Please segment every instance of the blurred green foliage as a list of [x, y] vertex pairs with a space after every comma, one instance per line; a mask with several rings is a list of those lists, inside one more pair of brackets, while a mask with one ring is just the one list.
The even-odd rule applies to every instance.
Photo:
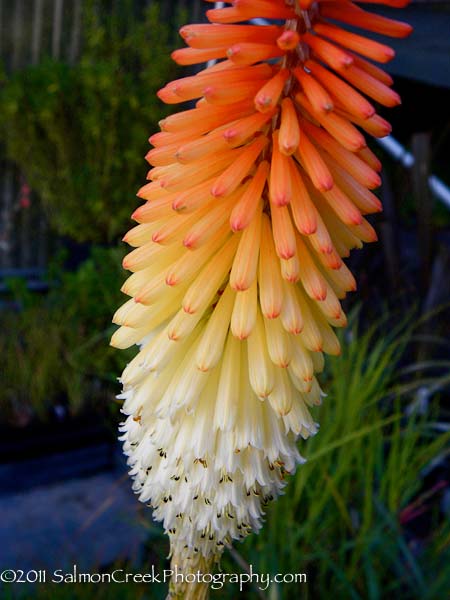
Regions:
[[114, 328], [111, 324], [111, 317], [123, 298], [119, 290], [124, 279], [124, 273], [120, 265], [123, 251], [115, 248], [107, 249], [94, 247], [89, 258], [74, 273], [63, 270], [64, 253], [54, 260], [49, 270], [48, 277], [52, 284], [48, 293], [44, 296], [28, 291], [23, 281], [16, 279], [8, 282], [17, 309], [0, 311], [0, 322], [2, 329], [0, 340], [0, 353], [4, 358], [3, 369], [3, 384], [0, 390], [1, 421], [20, 421], [23, 413], [27, 419], [38, 418], [45, 421], [51, 407], [57, 404], [65, 405], [71, 415], [80, 414], [84, 409], [111, 411], [111, 401], [118, 390], [116, 378], [124, 367], [127, 357], [127, 352], [119, 353], [108, 346], [110, 336]]
[[175, 67], [170, 57], [170, 26], [159, 19], [159, 4], [154, 1], [141, 17], [133, 11], [133, 2], [126, 0], [113, 12], [97, 0], [83, 2], [83, 50], [79, 61], [74, 66], [48, 58], [37, 65], [27, 67], [7, 77], [3, 75], [4, 84], [0, 92], [0, 137], [4, 140], [8, 157], [18, 165], [32, 187], [40, 196], [55, 231], [79, 241], [111, 242], [124, 232], [133, 206], [133, 194], [140, 186], [145, 173], [144, 155], [146, 151], [146, 137], [155, 129], [165, 110], [154, 93], [174, 75]]

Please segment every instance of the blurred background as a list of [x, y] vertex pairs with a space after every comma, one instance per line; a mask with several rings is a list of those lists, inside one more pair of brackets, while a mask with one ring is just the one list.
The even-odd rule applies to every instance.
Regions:
[[[167, 568], [168, 543], [146, 507], [141, 507], [133, 494], [116, 436], [120, 412], [118, 376], [131, 355], [110, 349], [111, 316], [123, 300], [119, 290], [125, 278], [120, 262], [127, 250], [119, 240], [131, 225], [129, 216], [139, 203], [133, 195], [145, 179], [147, 139], [168, 111], [157, 99], [154, 92], [179, 73], [170, 60], [170, 51], [182, 43], [176, 32], [181, 23], [204, 20], [203, 1], [95, 0], [0, 0], [0, 513], [0, 569], [63, 569], [75, 563], [90, 572], [108, 572], [118, 565], [135, 572]], [[343, 355], [328, 361], [322, 381], [328, 397], [315, 414], [322, 431], [299, 449], [309, 462], [291, 479], [285, 496], [269, 509], [264, 530], [224, 556], [223, 572], [245, 572], [308, 573], [308, 585], [274, 585], [266, 592], [248, 586], [240, 596], [251, 599], [327, 598], [330, 592], [344, 599], [412, 598], [442, 599], [450, 588], [450, 368], [450, 115], [450, 2], [415, 0], [403, 11], [374, 7], [377, 11], [412, 23], [416, 30], [409, 40], [392, 41], [398, 55], [389, 66], [404, 105], [382, 113], [393, 125], [393, 136], [370, 145], [384, 163], [382, 197], [385, 211], [373, 219], [380, 242], [353, 253], [350, 264], [358, 279], [359, 291], [345, 301], [351, 324], [342, 335]], [[164, 588], [157, 585], [18, 585], [3, 585], [2, 598], [164, 598]], [[237, 598], [236, 588], [229, 586], [213, 594], [213, 598]]]

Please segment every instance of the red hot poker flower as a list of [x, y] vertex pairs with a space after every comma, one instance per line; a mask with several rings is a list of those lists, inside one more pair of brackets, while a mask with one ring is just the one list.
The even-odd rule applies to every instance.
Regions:
[[[400, 38], [411, 33], [407, 24], [376, 15], [347, 0], [234, 0], [224, 8], [207, 10], [210, 23], [184, 26], [180, 32], [188, 47], [173, 52], [173, 59], [183, 66], [215, 61], [198, 73], [169, 83], [158, 94], [168, 104], [196, 103], [160, 122], [161, 132], [149, 138], [154, 147], [146, 157], [152, 167], [138, 196], [146, 201], [132, 216], [139, 223], [123, 239], [134, 248], [126, 257], [123, 266], [133, 272], [122, 289], [131, 298], [117, 312], [113, 320], [120, 326], [111, 343], [121, 349], [138, 343], [141, 350], [122, 375], [125, 420], [122, 437], [134, 480], [134, 488], [142, 501], [149, 502], [170, 536], [174, 563], [186, 570], [206, 569], [221, 554], [224, 546], [260, 528], [264, 505], [281, 491], [286, 472], [292, 472], [302, 459], [295, 444], [298, 436], [306, 438], [318, 430], [307, 409], [322, 400], [315, 374], [323, 368], [323, 353], [339, 354], [340, 347], [332, 328], [345, 326], [346, 318], [339, 301], [357, 286], [343, 260], [352, 250], [376, 239], [376, 233], [364, 216], [381, 210], [381, 204], [371, 190], [380, 185], [380, 163], [367, 146], [364, 134], [385, 136], [391, 126], [375, 112], [378, 104], [391, 107], [400, 103], [389, 75], [371, 61], [385, 63], [395, 55], [389, 46], [364, 38], [364, 30]], [[187, 598], [201, 598], [205, 588], [176, 589]], [[378, 0], [380, 4], [402, 8], [405, 0]], [[248, 23], [256, 17], [270, 20], [266, 26]], [[362, 33], [345, 31], [347, 25], [358, 28]]]

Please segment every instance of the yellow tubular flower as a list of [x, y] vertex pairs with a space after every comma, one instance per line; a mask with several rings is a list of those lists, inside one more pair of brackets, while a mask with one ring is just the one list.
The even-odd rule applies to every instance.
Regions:
[[[146, 157], [152, 167], [138, 195], [146, 202], [132, 216], [139, 223], [123, 239], [134, 248], [124, 260], [124, 266], [133, 272], [122, 289], [130, 298], [113, 317], [119, 327], [111, 343], [121, 349], [137, 343], [141, 349], [122, 374], [125, 422], [120, 427], [136, 494], [151, 507], [170, 537], [173, 561], [185, 571], [209, 568], [229, 543], [261, 528], [264, 506], [281, 492], [285, 478], [302, 460], [295, 441], [316, 434], [317, 428], [307, 408], [321, 402], [321, 391], [314, 374], [323, 368], [323, 353], [339, 354], [340, 350], [333, 328], [347, 324], [339, 301], [355, 288], [355, 280], [341, 259], [377, 236], [364, 215], [382, 210], [378, 198], [370, 191], [380, 185], [380, 163], [368, 148], [361, 130], [380, 137], [390, 132], [389, 124], [375, 112], [375, 105], [394, 106], [400, 102], [389, 76], [371, 61], [385, 63], [395, 55], [389, 47], [342, 28], [346, 25], [399, 38], [410, 34], [409, 25], [370, 13], [349, 0], [236, 0], [206, 12], [211, 24], [187, 25], [180, 32], [188, 47], [173, 52], [174, 61], [186, 66], [215, 60], [196, 75], [170, 82], [157, 95], [169, 105], [195, 100], [196, 104], [161, 121], [161, 131], [149, 138], [154, 148]], [[170, 593], [195, 598], [207, 593], [199, 588], [176, 589]], [[380, 4], [401, 8], [406, 0], [376, 0]], [[268, 19], [268, 25], [252, 25], [254, 18]]]

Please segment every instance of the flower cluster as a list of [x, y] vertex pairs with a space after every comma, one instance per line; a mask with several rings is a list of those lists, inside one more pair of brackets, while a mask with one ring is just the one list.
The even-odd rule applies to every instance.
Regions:
[[[282, 491], [285, 477], [302, 461], [295, 442], [316, 433], [317, 427], [307, 408], [321, 403], [321, 391], [314, 374], [322, 371], [325, 353], [336, 355], [341, 351], [333, 328], [347, 324], [340, 300], [357, 286], [343, 260], [352, 250], [376, 239], [376, 233], [364, 216], [381, 210], [381, 203], [371, 190], [380, 185], [380, 162], [367, 146], [362, 132], [381, 137], [389, 134], [390, 126], [376, 111], [375, 105], [395, 106], [401, 101], [391, 87], [392, 78], [372, 62], [386, 63], [395, 55], [389, 47], [342, 28], [346, 25], [399, 38], [410, 33], [409, 25], [370, 13], [348, 0], [235, 0], [226, 7], [206, 11], [210, 24], [187, 25], [179, 31], [188, 46], [172, 53], [175, 61], [184, 66], [210, 61], [199, 73], [170, 82], [158, 95], [168, 105], [195, 101], [188, 109], [160, 121], [161, 130], [149, 139], [154, 148], [146, 156], [152, 167], [138, 196], [146, 201], [132, 216], [138, 223], [123, 239], [134, 248], [125, 258], [124, 267], [132, 272], [122, 290], [131, 298], [115, 313], [114, 322], [121, 325], [111, 343], [121, 349], [138, 343], [141, 349], [122, 374], [125, 421], [122, 438], [139, 498], [153, 507], [155, 518], [162, 521], [177, 560], [196, 562], [218, 557], [225, 545], [260, 528], [265, 505]], [[403, 0], [378, 0], [378, 4], [400, 7], [407, 3]], [[252, 23], [254, 18], [268, 19], [266, 26]]]

